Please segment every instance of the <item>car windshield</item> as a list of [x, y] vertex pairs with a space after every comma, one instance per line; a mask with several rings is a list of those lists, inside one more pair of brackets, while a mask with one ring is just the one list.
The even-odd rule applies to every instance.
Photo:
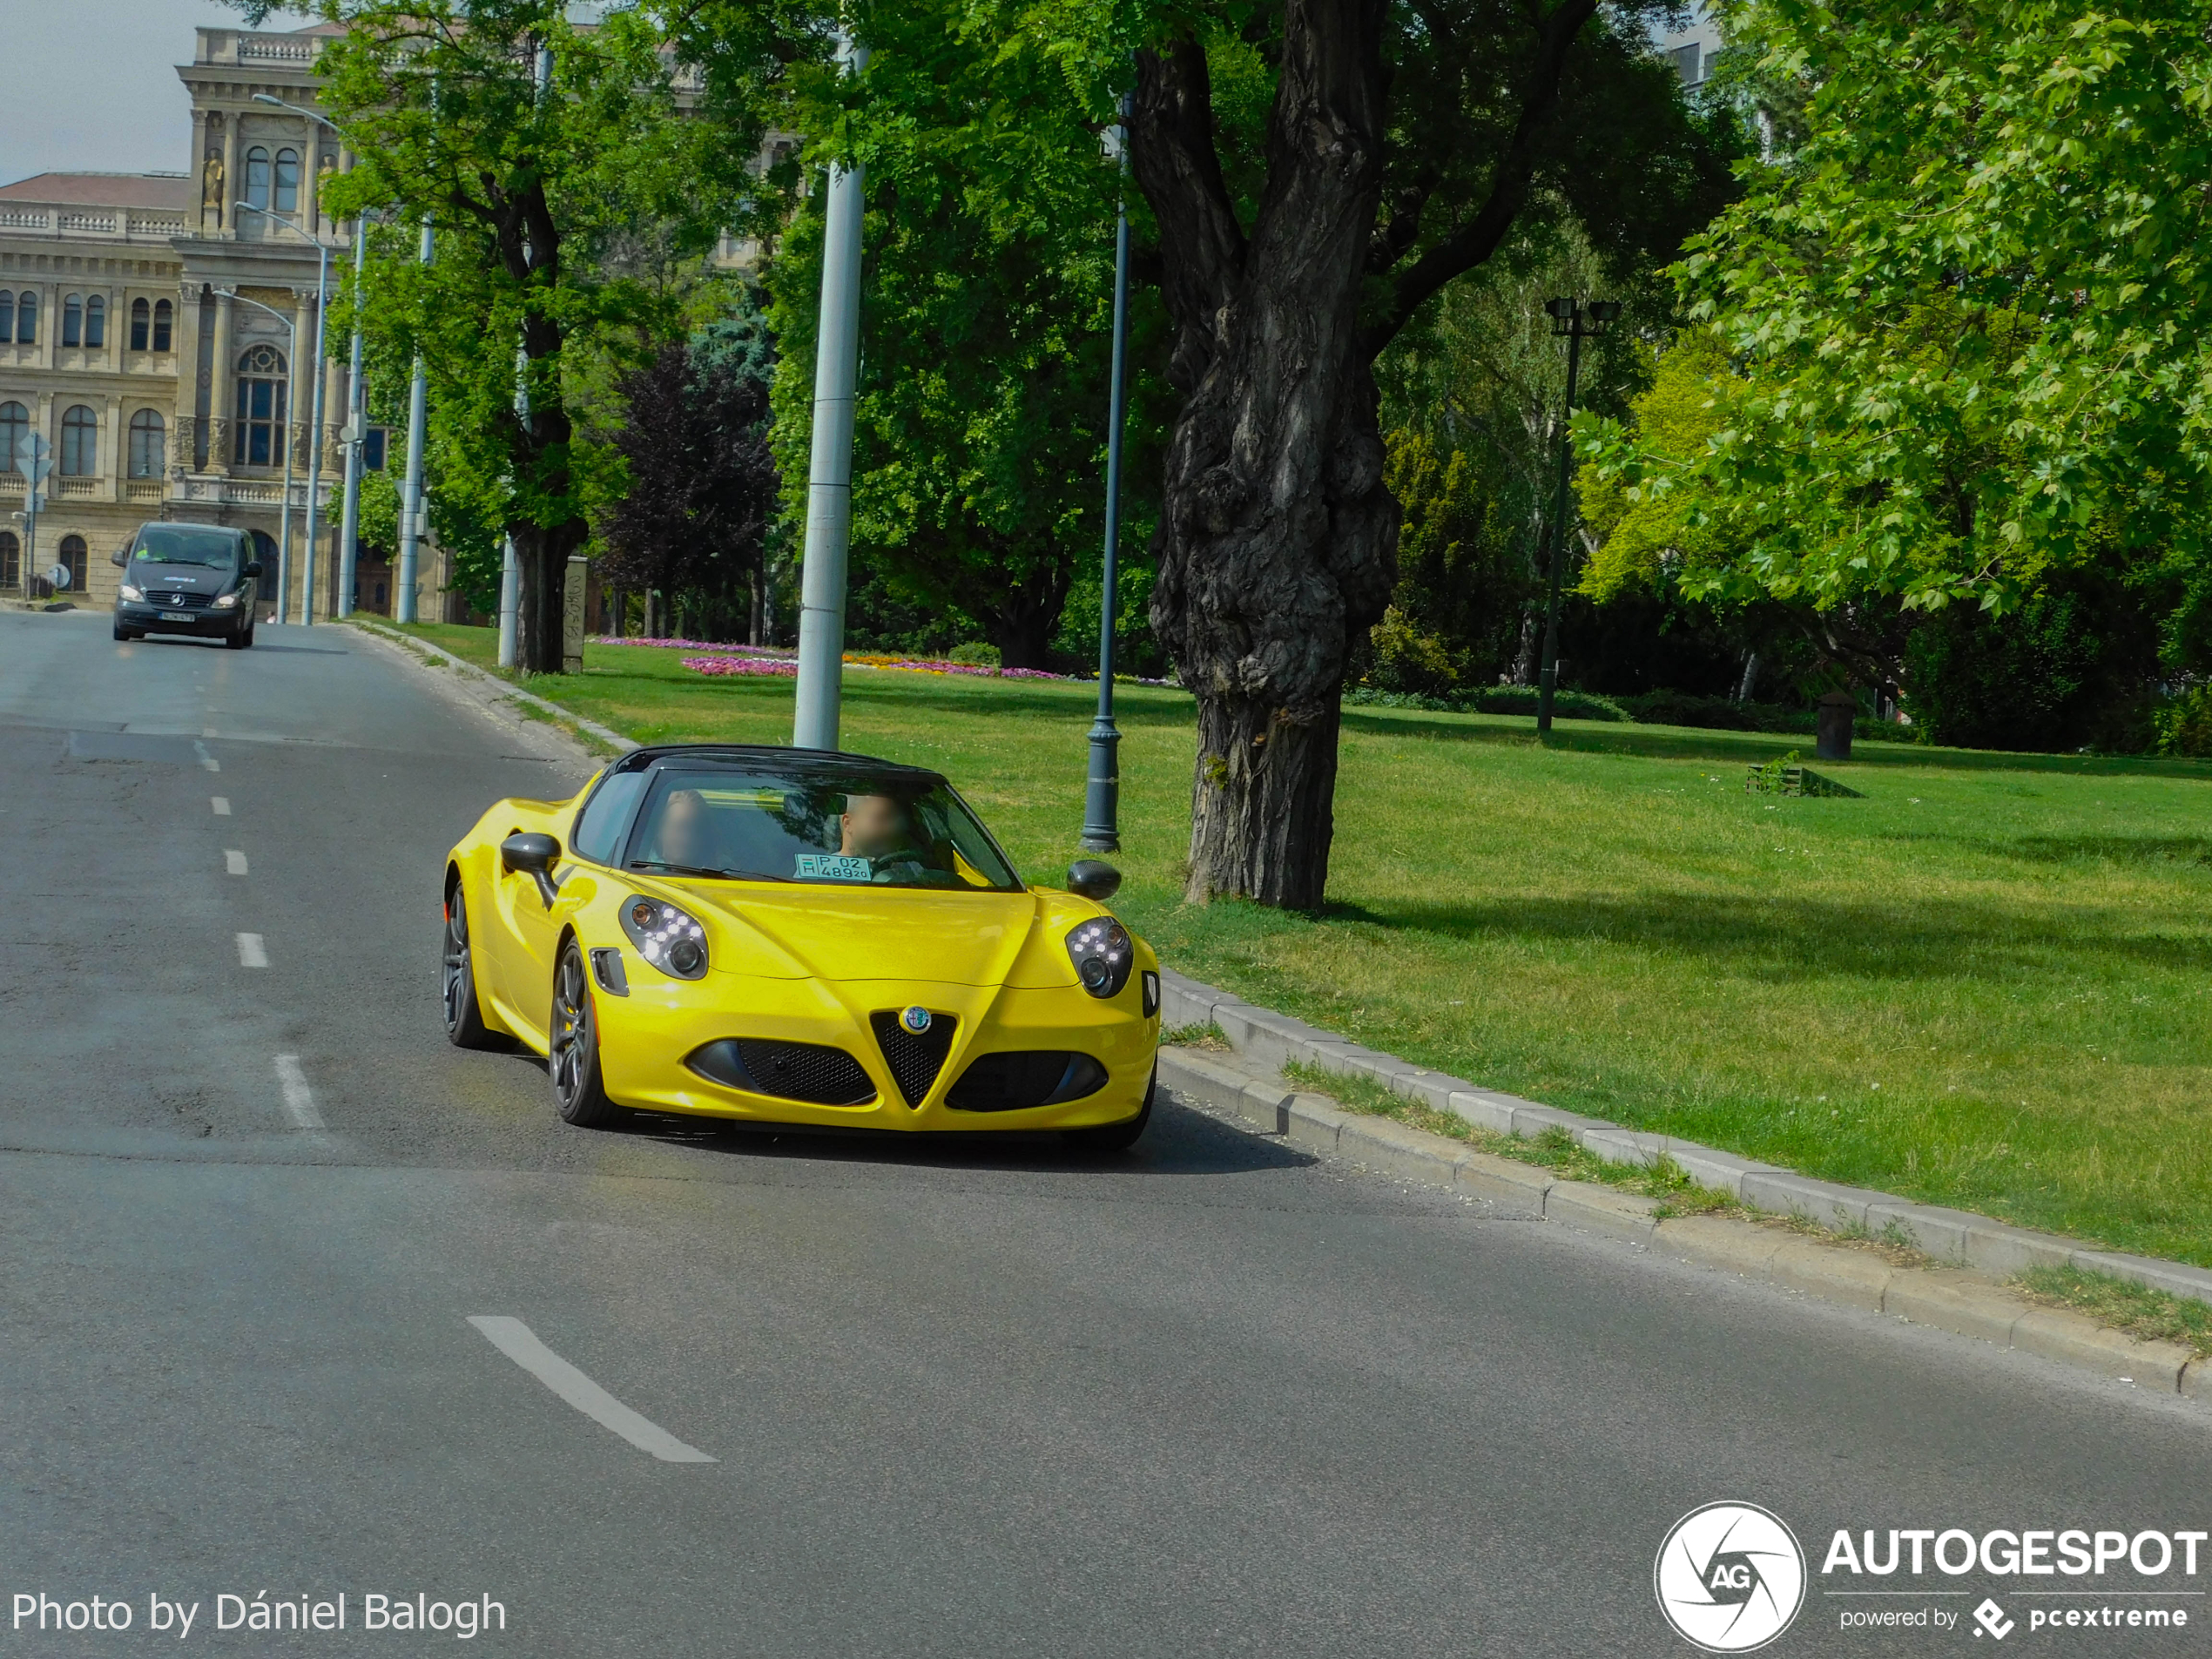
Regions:
[[947, 785], [921, 772], [808, 770], [780, 773], [725, 766], [696, 767], [662, 767], [630, 838], [626, 864], [631, 869], [799, 883], [985, 891], [1019, 891], [1020, 880], [984, 828]]
[[238, 538], [229, 531], [209, 527], [174, 524], [153, 524], [140, 529], [132, 557], [146, 563], [227, 567], [235, 562]]

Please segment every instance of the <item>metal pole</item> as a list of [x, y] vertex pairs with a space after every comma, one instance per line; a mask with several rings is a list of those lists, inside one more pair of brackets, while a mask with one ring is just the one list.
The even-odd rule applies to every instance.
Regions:
[[296, 384], [299, 352], [296, 325], [290, 331], [285, 405], [278, 427], [278, 435], [284, 454], [282, 509], [280, 539], [278, 607], [275, 619], [280, 624], [290, 622], [292, 497], [294, 455], [289, 431], [296, 401]]
[[[1562, 430], [1548, 573], [1546, 623], [1542, 651], [1538, 719], [1539, 736], [1548, 736], [1551, 730], [1557, 674], [1558, 608], [1564, 563], [1568, 486], [1572, 456], [1571, 430]], [[1578, 314], [1570, 319], [1568, 368], [1563, 423], [1571, 429], [1571, 416], [1577, 384], [1580, 347], [1583, 336]]]
[[[427, 370], [424, 358], [418, 349], [414, 360], [410, 399], [407, 472], [401, 505], [400, 532], [400, 563], [395, 607], [395, 620], [405, 624], [417, 621], [418, 541], [421, 527], [423, 450], [427, 410]], [[421, 226], [418, 260], [427, 267], [435, 256], [433, 221], [426, 216]]]
[[[1114, 715], [1114, 681], [1117, 588], [1118, 511], [1121, 457], [1124, 422], [1124, 372], [1129, 253], [1129, 226], [1124, 197], [1118, 207], [1110, 372], [1098, 699], [1095, 722], [1089, 732], [1085, 819], [1080, 843], [1088, 851], [1118, 851], [1118, 732]], [[1124, 176], [1128, 168], [1126, 129], [1129, 99], [1125, 94], [1116, 136]]]
[[[828, 182], [806, 524], [798, 654], [793, 745], [802, 749], [833, 750], [838, 747], [850, 514], [853, 402], [857, 381], [860, 260], [864, 188], [860, 170], [832, 166]], [[846, 39], [840, 43], [840, 56], [853, 74], [865, 69], [868, 50]]]
[[356, 219], [354, 273], [354, 320], [351, 340], [348, 389], [348, 428], [354, 435], [347, 446], [341, 532], [338, 616], [343, 617], [352, 615], [356, 577], [359, 496], [365, 442], [366, 401], [362, 378], [363, 343], [361, 314], [363, 297], [367, 220], [365, 214]]
[[[520, 560], [511, 531], [504, 538], [498, 617], [498, 667], [508, 671], [516, 667], [518, 660], [521, 586]], [[528, 383], [528, 358], [526, 346], [518, 342], [516, 356], [516, 394], [513, 407], [526, 435], [529, 430], [532, 418]], [[554, 57], [550, 47], [539, 46], [534, 62], [535, 99], [541, 104], [550, 85]], [[525, 237], [526, 257], [529, 246]]]
[[309, 471], [305, 551], [300, 610], [302, 625], [313, 625], [321, 440], [325, 415], [325, 317], [327, 287], [327, 250], [317, 238], [319, 265], [317, 310], [314, 357], [314, 388], [311, 408]]

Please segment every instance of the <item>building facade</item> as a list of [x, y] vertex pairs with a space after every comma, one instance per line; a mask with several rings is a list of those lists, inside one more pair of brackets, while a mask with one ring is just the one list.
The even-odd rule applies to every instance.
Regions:
[[[120, 574], [109, 561], [145, 520], [161, 518], [236, 525], [252, 531], [265, 563], [264, 617], [273, 618], [280, 578], [288, 578], [291, 619], [298, 619], [310, 565], [306, 530], [312, 473], [318, 516], [313, 564], [315, 614], [331, 615], [337, 592], [337, 524], [348, 398], [346, 340], [334, 336], [316, 361], [317, 239], [328, 248], [332, 291], [351, 269], [353, 227], [321, 212], [322, 186], [351, 160], [327, 126], [256, 98], [315, 107], [315, 62], [327, 30], [321, 25], [293, 33], [201, 27], [192, 62], [178, 69], [192, 98], [191, 130], [177, 138], [185, 171], [138, 174], [47, 173], [0, 187], [0, 594], [39, 597], [49, 583], [78, 603], [109, 604]], [[30, 542], [19, 446], [25, 432], [44, 438], [53, 463]], [[426, 580], [423, 615], [440, 615], [437, 583]], [[426, 556], [426, 579], [443, 563]]]

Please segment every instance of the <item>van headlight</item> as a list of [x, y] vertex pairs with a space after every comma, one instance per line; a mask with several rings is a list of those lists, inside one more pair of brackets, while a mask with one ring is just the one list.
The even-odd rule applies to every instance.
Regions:
[[239, 592], [234, 591], [217, 596], [212, 602], [213, 608], [225, 609], [234, 608], [239, 602], [241, 596]]
[[119, 585], [118, 590], [119, 596], [123, 600], [129, 602], [143, 602], [144, 597], [142, 590], [135, 586], [125, 583]]
[[685, 911], [665, 901], [635, 894], [624, 900], [620, 910], [623, 925], [641, 955], [649, 963], [670, 976], [687, 981], [702, 979], [708, 968], [708, 950], [702, 925]]
[[1081, 925], [1066, 936], [1066, 948], [1083, 988], [1094, 996], [1108, 1000], [1118, 995], [1128, 984], [1134, 961], [1133, 941], [1120, 923], [1110, 918], [1097, 918]]

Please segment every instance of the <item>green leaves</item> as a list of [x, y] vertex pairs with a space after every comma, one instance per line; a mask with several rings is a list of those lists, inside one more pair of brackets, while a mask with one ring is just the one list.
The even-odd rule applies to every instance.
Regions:
[[1697, 577], [1714, 593], [1759, 590], [1826, 606], [1874, 594], [1928, 610], [1962, 601], [2003, 610], [2053, 568], [2077, 566], [2108, 546], [2202, 558], [2212, 454], [2212, 368], [2204, 356], [2212, 303], [2202, 254], [2212, 138], [2206, 117], [2212, 58], [2198, 10], [2168, 5], [2121, 17], [2048, 3], [1839, 6], [1819, 0], [1759, 0], [1731, 15], [1732, 40], [1805, 93], [1806, 141], [1784, 164], [1747, 166], [1750, 193], [1691, 245], [1678, 272], [1693, 317], [1710, 324], [1728, 362], [1708, 372], [1716, 416], [1705, 432], [1630, 436], [1588, 423], [1583, 452], [1622, 491], [1666, 479], [1683, 495], [1672, 534], [1706, 550]]

